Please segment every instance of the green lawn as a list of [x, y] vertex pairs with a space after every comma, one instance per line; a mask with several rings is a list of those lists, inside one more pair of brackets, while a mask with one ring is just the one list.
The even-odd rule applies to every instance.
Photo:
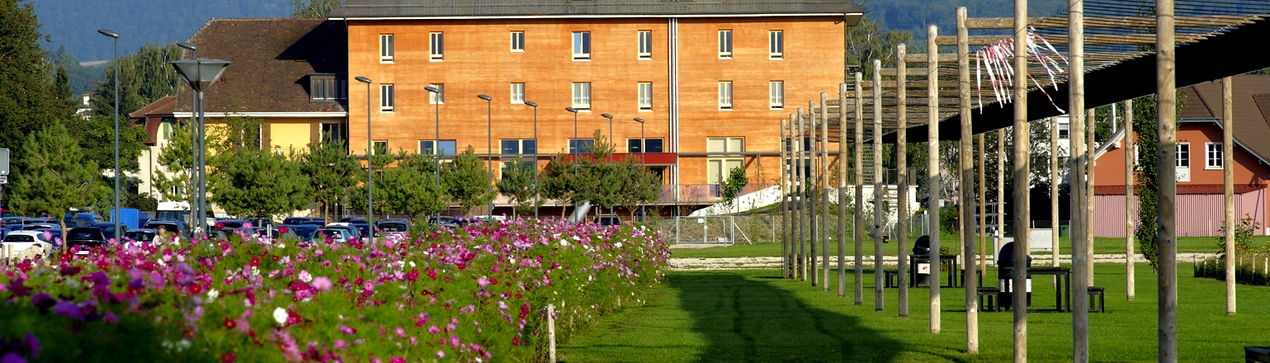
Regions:
[[[896, 289], [887, 289], [885, 311], [874, 310], [872, 275], [865, 276], [864, 306], [854, 306], [850, 282], [845, 299], [804, 282], [782, 280], [775, 271], [732, 271], [724, 272], [670, 272], [666, 282], [648, 292], [649, 304], [605, 317], [595, 329], [561, 344], [560, 355], [563, 362], [804, 362], [825, 361], [872, 362], [1008, 362], [1012, 356], [1012, 313], [979, 313], [980, 355], [965, 354], [964, 289], [942, 289], [942, 333], [929, 334], [929, 289], [911, 289], [910, 317], [897, 317]], [[1239, 315], [1226, 316], [1223, 281], [1192, 278], [1190, 264], [1179, 266], [1179, 361], [1242, 361], [1244, 345], [1270, 345], [1264, 324], [1270, 320], [1270, 288], [1239, 286]], [[1156, 277], [1147, 265], [1137, 265], [1137, 300], [1125, 301], [1124, 268], [1097, 269], [1096, 284], [1106, 287], [1107, 313], [1090, 313], [1090, 354], [1093, 361], [1156, 361]], [[1071, 361], [1071, 314], [1035, 311], [1028, 314], [1029, 359], [1031, 362]], [[1034, 281], [1034, 309], [1053, 307], [1054, 291], [1046, 278]]]
[[[781, 243], [760, 243], [750, 244], [741, 243], [730, 246], [724, 246], [694, 249], [672, 249], [672, 257], [689, 258], [757, 257], [779, 257], [782, 247]], [[1178, 253], [1203, 252], [1218, 252], [1217, 239], [1213, 237], [1179, 237], [1178, 242]], [[1095, 253], [1102, 254], [1123, 254], [1125, 250], [1125, 238], [1095, 238]], [[895, 257], [898, 253], [897, 243], [893, 240], [883, 245], [884, 254]], [[1070, 254], [1070, 239], [1064, 237], [1060, 242], [1060, 254]], [[873, 239], [865, 239], [863, 250], [864, 255], [869, 256], [873, 254]], [[956, 240], [954, 235], [944, 235], [941, 243], [944, 247], [951, 248]], [[854, 242], [847, 241], [847, 256], [854, 256]], [[836, 256], [837, 250], [836, 242], [830, 241], [830, 254]], [[1033, 255], [1045, 255], [1049, 252], [1033, 252]], [[1135, 252], [1140, 253], [1140, 248], [1135, 244]], [[817, 253], [822, 254], [818, 247]]]

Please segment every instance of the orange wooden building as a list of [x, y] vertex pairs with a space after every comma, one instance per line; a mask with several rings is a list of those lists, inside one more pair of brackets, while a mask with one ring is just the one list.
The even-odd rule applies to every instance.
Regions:
[[616, 153], [645, 153], [648, 166], [661, 173], [666, 186], [662, 202], [711, 201], [711, 186], [733, 166], [745, 166], [752, 185], [774, 185], [778, 177], [780, 121], [823, 92], [835, 93], [846, 76], [844, 34], [863, 14], [856, 3], [842, 0], [800, 0], [796, 1], [736, 0], [701, 2], [590, 0], [510, 0], [497, 2], [349, 0], [331, 14], [331, 19], [347, 23], [349, 80], [363, 75], [371, 84], [349, 82], [349, 149], [354, 155], [365, 154], [367, 113], [376, 149], [412, 152], [460, 152], [468, 146], [495, 162], [538, 154], [541, 167], [554, 154], [582, 152], [596, 130], [615, 141]]

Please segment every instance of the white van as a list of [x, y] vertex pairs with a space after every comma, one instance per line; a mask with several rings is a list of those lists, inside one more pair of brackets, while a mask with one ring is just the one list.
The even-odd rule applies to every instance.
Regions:
[[[190, 221], [190, 202], [162, 202], [158, 203], [154, 219], [163, 220], [173, 220]], [[216, 218], [213, 210], [209, 207], [206, 212], [206, 224], [209, 226], [214, 226], [216, 222]]]

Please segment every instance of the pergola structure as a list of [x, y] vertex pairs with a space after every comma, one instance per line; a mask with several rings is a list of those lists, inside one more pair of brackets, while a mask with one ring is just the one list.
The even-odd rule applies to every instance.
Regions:
[[[967, 353], [978, 353], [976, 279], [970, 276], [984, 263], [985, 162], [980, 154], [976, 179], [971, 141], [976, 134], [982, 151], [985, 133], [998, 132], [998, 160], [1004, 160], [1005, 128], [1013, 129], [1015, 170], [1015, 247], [1014, 291], [1024, 290], [1029, 228], [1028, 122], [1068, 114], [1072, 120], [1072, 180], [1085, 181], [1072, 184], [1073, 226], [1073, 309], [1074, 361], [1088, 361], [1087, 288], [1092, 285], [1092, 251], [1093, 122], [1084, 122], [1096, 107], [1125, 101], [1126, 117], [1132, 117], [1131, 99], [1156, 94], [1159, 106], [1160, 165], [1173, 166], [1175, 156], [1175, 89], [1218, 79], [1236, 75], [1270, 67], [1270, 58], [1238, 55], [1270, 35], [1270, 4], [1220, 0], [1157, 0], [1154, 9], [1140, 9], [1117, 0], [1070, 0], [1070, 8], [1053, 18], [1026, 18], [1026, 0], [1015, 0], [1015, 18], [967, 18], [965, 8], [958, 8], [956, 35], [940, 35], [932, 25], [927, 35], [927, 49], [955, 46], [954, 53], [908, 54], [902, 44], [896, 51], [899, 60], [894, 68], [884, 68], [876, 61], [871, 81], [855, 72], [855, 82], [843, 83], [834, 95], [828, 91], [782, 122], [783, 189], [782, 211], [786, 277], [819, 280], [829, 290], [828, 237], [830, 188], [838, 189], [838, 226], [845, 226], [846, 189], [851, 181], [855, 206], [864, 206], [863, 183], [874, 182], [873, 205], [882, 206], [881, 144], [896, 143], [899, 216], [906, 216], [908, 180], [905, 145], [920, 142], [929, 143], [929, 189], [939, 191], [938, 141], [958, 141], [959, 200], [968, 205], [977, 198], [981, 217], [976, 225], [971, 208], [962, 208], [958, 255], [963, 260], [967, 316]], [[1159, 235], [1161, 276], [1176, 276], [1175, 224], [1173, 167], [1161, 167], [1160, 213], [1157, 223], [1164, 227]], [[855, 208], [855, 305], [863, 305], [863, 232], [869, 230], [875, 243], [875, 309], [883, 311], [882, 225], [863, 226], [862, 208]], [[1176, 361], [1176, 279], [1160, 278], [1160, 361]], [[939, 220], [931, 215], [931, 332], [940, 332]], [[901, 217], [897, 233], [899, 252], [899, 316], [907, 316], [907, 230]], [[985, 53], [970, 48], [996, 45], [994, 49], [1030, 57], [998, 56], [996, 70], [997, 91], [985, 88]], [[1026, 309], [1015, 308], [1015, 361], [1026, 361]], [[839, 296], [846, 297], [845, 228], [837, 228]], [[1227, 234], [1234, 230], [1231, 196], [1231, 142], [1226, 141]], [[1127, 240], [1128, 299], [1133, 299], [1133, 241]], [[860, 167], [849, 170], [847, 156], [853, 154], [855, 166], [863, 166], [866, 154], [874, 160], [870, 179]], [[1228, 314], [1234, 314], [1234, 278], [1228, 278]], [[803, 247], [810, 237], [811, 246], [820, 243], [824, 256], [807, 255]], [[970, 30], [989, 31], [1009, 28], [1007, 35], [969, 35]], [[1002, 171], [998, 165], [997, 201], [1002, 200]], [[1052, 264], [1058, 264], [1058, 237], [1054, 234]], [[1056, 180], [1057, 158], [1051, 153], [1051, 180]], [[1025, 306], [1024, 294], [1014, 294], [1014, 306]], [[1051, 192], [1051, 208], [1057, 216], [1057, 192]], [[831, 160], [830, 143], [838, 143], [837, 160]], [[1230, 117], [1224, 117], [1224, 131], [1230, 141]], [[1031, 77], [999, 77], [1003, 70]], [[938, 211], [938, 198], [932, 198], [928, 210]], [[1134, 228], [1132, 211], [1127, 209], [1128, 229]], [[837, 185], [830, 185], [830, 173], [838, 172]], [[1133, 190], [1132, 178], [1126, 178], [1126, 190]], [[875, 221], [881, 220], [881, 208], [875, 208]], [[1028, 45], [1027, 33], [1039, 35]], [[1125, 121], [1128, 136], [1133, 122]], [[1039, 53], [1051, 49], [1052, 58]]]

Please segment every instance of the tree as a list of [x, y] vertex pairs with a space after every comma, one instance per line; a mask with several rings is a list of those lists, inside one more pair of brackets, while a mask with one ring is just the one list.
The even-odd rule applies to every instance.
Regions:
[[511, 196], [516, 203], [515, 212], [524, 214], [528, 214], [542, 205], [542, 199], [535, 199], [539, 189], [535, 184], [534, 176], [537, 171], [533, 162], [524, 161], [512, 161], [504, 164], [502, 171], [502, 176], [496, 185], [501, 194]]
[[[67, 124], [74, 137], [78, 140], [86, 159], [93, 161], [104, 170], [114, 170], [114, 115], [93, 115], [88, 120], [70, 119]], [[125, 172], [139, 172], [139, 158], [142, 152], [146, 149], [145, 140], [147, 136], [145, 128], [127, 123], [126, 115], [120, 115], [119, 139], [120, 155], [120, 168]]]
[[[0, 147], [11, 149], [13, 161], [23, 159], [24, 145], [29, 136], [39, 131], [52, 120], [56, 119], [54, 97], [49, 97], [52, 86], [51, 69], [44, 60], [45, 52], [39, 43], [41, 39], [48, 40], [48, 36], [42, 36], [39, 32], [40, 25], [32, 2], [20, 0], [0, 0], [0, 131]], [[14, 170], [14, 175], [18, 175], [21, 170]]]
[[253, 148], [240, 148], [232, 153], [218, 157], [222, 160], [215, 173], [209, 173], [209, 188], [212, 195], [212, 201], [224, 209], [227, 213], [241, 217], [252, 217], [269, 218], [303, 208], [310, 201], [309, 176], [303, 173], [297, 156], [293, 151], [289, 157], [278, 151]]
[[308, 152], [301, 156], [302, 171], [309, 176], [313, 200], [317, 202], [324, 218], [331, 219], [335, 204], [347, 198], [350, 189], [358, 183], [357, 176], [361, 170], [356, 160], [348, 156], [343, 140], [324, 140], [308, 143]]
[[883, 67], [893, 67], [896, 62], [896, 45], [904, 43], [912, 39], [912, 34], [905, 31], [887, 30], [885, 26], [867, 16], [863, 16], [858, 25], [848, 28], [847, 41], [848, 64], [859, 64], [864, 75], [871, 75], [873, 71], [872, 59], [881, 59]]
[[[182, 59], [182, 49], [173, 44], [161, 47], [149, 43], [136, 51], [118, 58], [119, 72], [119, 93], [120, 115], [124, 116], [166, 96], [175, 95], [182, 79], [169, 62]], [[94, 115], [111, 116], [114, 111], [114, 99], [115, 61], [106, 64], [104, 78], [94, 87], [90, 101]]]
[[458, 202], [465, 214], [469, 214], [475, 206], [488, 204], [495, 196], [495, 192], [491, 187], [489, 180], [490, 175], [484, 164], [476, 155], [473, 147], [469, 145], [465, 151], [457, 156], [455, 160], [442, 170], [442, 182], [448, 194], [454, 200]]
[[383, 170], [376, 180], [375, 196], [377, 200], [383, 200], [382, 209], [385, 214], [405, 214], [414, 219], [422, 215], [427, 215], [442, 211], [447, 207], [445, 201], [447, 197], [443, 188], [437, 185], [432, 177], [436, 166], [436, 159], [428, 155], [414, 154], [407, 154], [403, 151], [399, 151], [398, 156], [399, 161], [397, 167]]
[[734, 167], [729, 172], [728, 177], [720, 182], [721, 195], [725, 203], [729, 206], [731, 206], [734, 200], [748, 183], [748, 179], [745, 172], [744, 168], [740, 167]]
[[[575, 204], [580, 199], [577, 199], [578, 191], [577, 183], [575, 182], [578, 178], [577, 167], [569, 161], [562, 154], [554, 156], [545, 169], [543, 174], [540, 178], [540, 190], [544, 198], [555, 199], [564, 203]], [[562, 219], [564, 215], [564, 210], [562, 207], [561, 215]]]
[[54, 103], [55, 112], [58, 119], [69, 119], [73, 117], [77, 108], [78, 104], [75, 98], [70, 81], [70, 77], [64, 66], [58, 66], [55, 76], [54, 85], [54, 96], [57, 100]]
[[342, 0], [291, 0], [294, 10], [292, 17], [297, 18], [307, 18], [324, 19], [328, 17], [329, 13], [341, 5]]
[[192, 134], [190, 126], [177, 124], [172, 127], [172, 131], [168, 138], [168, 142], [160, 148], [158, 163], [160, 170], [151, 173], [152, 183], [159, 192], [159, 197], [164, 200], [173, 201], [188, 200], [194, 193], [193, 184], [190, 171], [194, 168], [192, 153]]
[[102, 182], [96, 165], [91, 161], [85, 160], [80, 148], [62, 123], [54, 123], [35, 133], [27, 135], [18, 164], [23, 172], [14, 174], [16, 180], [12, 188], [12, 198], [7, 199], [17, 212], [27, 215], [42, 215], [59, 216], [68, 211], [71, 207], [82, 206], [84, 200], [94, 200], [104, 197], [111, 189]]
[[237, 150], [247, 148], [260, 149], [265, 136], [262, 132], [263, 128], [263, 120], [255, 117], [232, 116], [224, 118], [224, 128], [209, 128], [207, 146], [210, 155], [208, 161], [209, 165], [216, 165], [225, 160], [217, 155], [234, 155]]

